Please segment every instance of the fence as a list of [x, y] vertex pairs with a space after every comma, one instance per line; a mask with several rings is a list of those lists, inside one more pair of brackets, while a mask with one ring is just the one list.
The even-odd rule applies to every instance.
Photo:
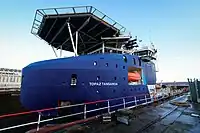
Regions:
[[[64, 106], [59, 107], [51, 108], [44, 109], [31, 111], [25, 112], [16, 113], [12, 114], [8, 114], [0, 116], [0, 119], [19, 116], [26, 115], [34, 113], [38, 113], [38, 120], [33, 122], [30, 122], [18, 125], [7, 127], [0, 129], [0, 133], [2, 131], [6, 131], [12, 129], [23, 127], [30, 125], [38, 124], [36, 129], [38, 132], [40, 128], [40, 124], [43, 123], [55, 120], [66, 118], [79, 115], [83, 115], [83, 119], [87, 119], [87, 117], [88, 113], [89, 113], [102, 110], [106, 110], [105, 114], [106, 113], [112, 113], [119, 109], [132, 108], [141, 105], [143, 105], [157, 101], [158, 101], [164, 98], [165, 97], [155, 97], [153, 98], [149, 96], [151, 95], [138, 95], [136, 96], [131, 96], [123, 97], [112, 99], [102, 100], [90, 102], [83, 103], [79, 104]], [[81, 106], [83, 107], [83, 111], [62, 116], [58, 116], [58, 117], [41, 120], [42, 114], [43, 112], [47, 111], [58, 110], [75, 107], [78, 107]], [[98, 104], [99, 103], [107, 103], [106, 106], [97, 108], [94, 108], [90, 110], [89, 111], [87, 107], [90, 105]], [[120, 101], [120, 103], [112, 105], [110, 103], [114, 101]], [[117, 106], [118, 108], [113, 110], [113, 108], [116, 108]], [[126, 105], [130, 104], [129, 105], [129, 106]], [[134, 100], [129, 100], [132, 99]]]

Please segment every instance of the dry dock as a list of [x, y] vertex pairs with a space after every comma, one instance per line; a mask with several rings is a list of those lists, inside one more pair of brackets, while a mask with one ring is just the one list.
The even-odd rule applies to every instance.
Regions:
[[129, 121], [129, 125], [128, 125], [114, 121], [110, 122], [106, 124], [101, 122], [102, 121], [97, 120], [90, 123], [86, 123], [82, 125], [77, 125], [73, 127], [66, 129], [58, 131], [60, 133], [70, 133], [74, 132], [93, 133], [199, 133], [200, 131], [200, 117], [198, 116], [200, 113], [200, 105], [196, 104], [188, 104], [191, 106], [187, 107], [172, 105], [171, 102], [185, 102], [187, 97], [186, 95], [183, 95], [172, 100], [164, 103], [157, 106], [153, 106], [151, 105], [141, 108], [134, 109], [128, 110], [128, 113], [130, 117]]

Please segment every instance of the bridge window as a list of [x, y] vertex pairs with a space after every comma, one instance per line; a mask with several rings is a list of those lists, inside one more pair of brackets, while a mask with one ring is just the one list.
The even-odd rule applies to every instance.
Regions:
[[107, 68], [108, 67], [108, 63], [106, 63]]
[[141, 59], [139, 57], [139, 66], [141, 66]]
[[117, 78], [118, 77], [114, 77], [115, 81]]
[[136, 65], [136, 61], [134, 57], [133, 60], [133, 64]]
[[123, 69], [125, 69], [125, 66], [123, 66]]
[[116, 69], [118, 67], [117, 63], [116, 65]]
[[101, 79], [100, 78], [100, 76], [97, 76], [97, 80]]

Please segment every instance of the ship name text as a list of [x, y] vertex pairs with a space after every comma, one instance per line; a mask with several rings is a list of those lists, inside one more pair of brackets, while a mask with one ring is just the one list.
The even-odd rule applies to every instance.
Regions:
[[92, 86], [117, 86], [118, 84], [119, 83], [111, 82], [89, 82], [89, 85]]

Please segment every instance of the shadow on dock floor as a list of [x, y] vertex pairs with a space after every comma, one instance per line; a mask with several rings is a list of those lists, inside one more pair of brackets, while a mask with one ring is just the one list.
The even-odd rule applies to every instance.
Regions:
[[[92, 123], [88, 123], [84, 125], [79, 125], [86, 128], [80, 132], [85, 133], [199, 133], [200, 131], [200, 117], [198, 116], [200, 113], [200, 104], [193, 104], [192, 103], [190, 107], [186, 107], [176, 106], [169, 103], [172, 101], [169, 101], [157, 106], [148, 106], [143, 108], [133, 109], [131, 111], [130, 124], [128, 125], [117, 123], [114, 121], [107, 124], [100, 123], [99, 121], [93, 121]], [[181, 102], [186, 101], [186, 96], [181, 96], [171, 100], [177, 102]], [[70, 129], [64, 131], [61, 133], [71, 133]]]

